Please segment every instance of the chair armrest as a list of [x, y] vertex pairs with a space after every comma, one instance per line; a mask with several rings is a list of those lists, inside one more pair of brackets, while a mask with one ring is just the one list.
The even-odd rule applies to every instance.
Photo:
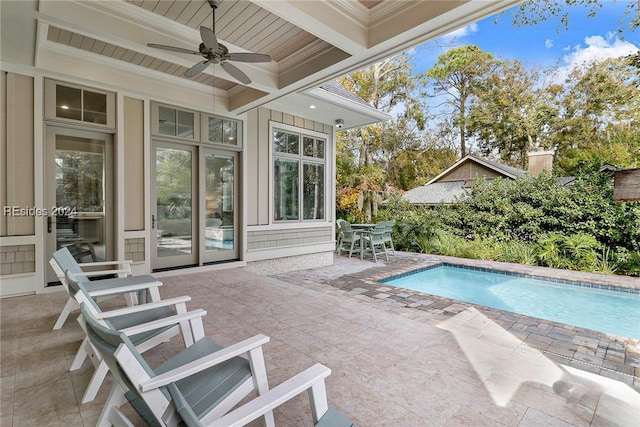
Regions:
[[115, 270], [106, 270], [92, 271], [73, 273], [69, 274], [75, 277], [90, 277], [104, 275], [112, 275], [116, 274], [125, 273], [130, 274], [130, 270], [128, 269], [119, 269]]
[[146, 303], [134, 306], [102, 312], [95, 315], [96, 319], [107, 319], [113, 317], [135, 313], [153, 309], [175, 305], [191, 301], [191, 296], [183, 296], [163, 300], [156, 302]]
[[129, 265], [133, 263], [133, 261], [131, 260], [121, 260], [117, 261], [102, 261], [98, 262], [82, 263], [77, 264], [81, 267], [91, 267], [100, 266], [121, 265]]
[[[330, 376], [331, 370], [327, 367], [320, 364], [315, 365], [296, 375], [291, 378], [223, 416], [210, 423], [202, 423], [209, 427], [228, 427], [243, 426], [256, 419], [317, 384], [324, 381], [326, 377]], [[169, 391], [173, 397], [177, 390], [176, 385], [169, 385]], [[323, 414], [318, 414], [319, 419]]]
[[97, 297], [113, 295], [121, 294], [126, 293], [136, 292], [152, 288], [156, 288], [162, 286], [162, 282], [155, 282], [145, 283], [133, 285], [125, 285], [117, 287], [107, 289], [91, 291], [87, 293], [92, 297]]
[[208, 313], [202, 309], [197, 309], [189, 312], [175, 315], [149, 322], [138, 325], [132, 326], [128, 328], [121, 329], [118, 331], [128, 336], [135, 335], [141, 333], [158, 329], [168, 326], [176, 325], [180, 323], [203, 317]]
[[150, 390], [159, 388], [181, 379], [192, 375], [216, 365], [237, 356], [244, 354], [269, 342], [269, 337], [260, 334], [234, 344], [191, 362], [162, 374], [141, 382], [138, 387], [142, 392], [146, 392]]

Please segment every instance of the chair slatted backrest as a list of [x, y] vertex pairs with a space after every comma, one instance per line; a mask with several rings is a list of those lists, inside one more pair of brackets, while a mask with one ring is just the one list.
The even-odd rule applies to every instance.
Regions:
[[350, 240], [354, 238], [354, 231], [352, 228], [350, 223], [345, 220], [339, 219], [337, 222], [339, 226], [340, 230], [343, 234], [343, 240], [348, 241], [352, 241]]
[[[100, 354], [114, 377], [127, 393], [127, 398], [131, 403], [135, 400], [134, 408], [144, 417], [147, 422], [152, 422], [142, 413], [151, 415], [153, 412], [147, 404], [148, 400], [155, 400], [159, 407], [167, 406], [170, 396], [167, 389], [163, 388], [159, 391], [153, 391], [146, 393], [154, 396], [144, 396], [132, 379], [132, 375], [139, 379], [146, 379], [155, 376], [154, 372], [140, 354], [128, 337], [116, 330], [103, 326], [83, 302], [81, 309], [85, 324], [87, 335], [92, 344]], [[124, 348], [133, 358], [128, 361], [138, 363], [127, 363], [125, 368], [119, 361], [117, 356]]]
[[[52, 254], [52, 257], [64, 273], [70, 272], [68, 273], [74, 274], [83, 273], [83, 270], [66, 247], [63, 247]], [[78, 276], [75, 278], [75, 282], [80, 282], [82, 283], [89, 282], [89, 279], [85, 276]], [[74, 295], [78, 290], [70, 287], [71, 295]], [[67, 286], [71, 286], [69, 283]]]
[[85, 287], [83, 282], [78, 281], [79, 276], [73, 276], [73, 274], [67, 270], [65, 273], [65, 277], [67, 281], [70, 290], [76, 291], [73, 296], [79, 304], [86, 304], [86, 309], [91, 311], [94, 316], [98, 313], [102, 312], [102, 310], [91, 296]]
[[387, 227], [385, 222], [380, 222], [382, 223], [377, 223], [372, 230], [372, 237], [376, 240], [382, 239], [384, 236]]
[[390, 220], [385, 222], [386, 227], [386, 231], [390, 236], [393, 231], [393, 228], [395, 224], [395, 222], [394, 220]]

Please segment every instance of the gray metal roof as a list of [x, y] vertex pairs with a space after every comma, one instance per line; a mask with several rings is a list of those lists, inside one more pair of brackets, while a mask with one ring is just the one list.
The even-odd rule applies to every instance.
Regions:
[[415, 188], [406, 192], [403, 196], [406, 200], [413, 204], [428, 204], [449, 203], [453, 203], [454, 199], [462, 197], [471, 189], [464, 187], [466, 181], [462, 180], [460, 181], [455, 181], [437, 182]]

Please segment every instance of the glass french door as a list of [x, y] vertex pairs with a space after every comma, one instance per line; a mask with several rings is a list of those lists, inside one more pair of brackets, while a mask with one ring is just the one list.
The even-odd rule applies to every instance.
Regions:
[[161, 142], [155, 142], [155, 163], [152, 216], [153, 259], [152, 268], [157, 269], [178, 268], [236, 259], [239, 253], [238, 236], [238, 216], [236, 187], [238, 180], [237, 161], [238, 153], [208, 148]]
[[198, 248], [197, 229], [198, 221], [196, 197], [195, 192], [197, 188], [198, 164], [195, 147], [164, 143], [155, 143], [155, 180], [152, 213], [152, 249], [154, 253], [152, 265], [153, 269], [160, 269], [198, 265]]
[[238, 259], [238, 236], [236, 198], [237, 170], [236, 172], [237, 154], [207, 149], [203, 149], [201, 157], [203, 171], [201, 185], [204, 201], [204, 237], [202, 247], [202, 259], [203, 263], [234, 259]]
[[[79, 263], [112, 259], [113, 216], [108, 213], [113, 212], [113, 138], [111, 134], [47, 126], [46, 134], [45, 195], [47, 214], [45, 227], [46, 231], [47, 263], [53, 252], [66, 246]], [[50, 268], [46, 268], [48, 284], [56, 283], [58, 279]]]

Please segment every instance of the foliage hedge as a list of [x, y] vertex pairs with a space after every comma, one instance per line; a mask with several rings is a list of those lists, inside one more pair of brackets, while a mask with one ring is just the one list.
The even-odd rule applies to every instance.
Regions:
[[411, 206], [398, 195], [390, 197], [386, 212], [379, 212], [380, 216], [394, 218], [397, 224], [393, 240], [397, 247], [405, 250], [480, 259], [488, 259], [586, 271], [640, 276], [640, 202], [613, 202], [613, 181], [609, 173], [597, 172], [577, 179], [567, 186], [562, 185], [549, 173], [533, 178], [526, 177], [513, 180], [496, 179], [491, 181], [480, 178], [476, 180], [468, 196], [451, 205], [443, 205], [433, 208]]

